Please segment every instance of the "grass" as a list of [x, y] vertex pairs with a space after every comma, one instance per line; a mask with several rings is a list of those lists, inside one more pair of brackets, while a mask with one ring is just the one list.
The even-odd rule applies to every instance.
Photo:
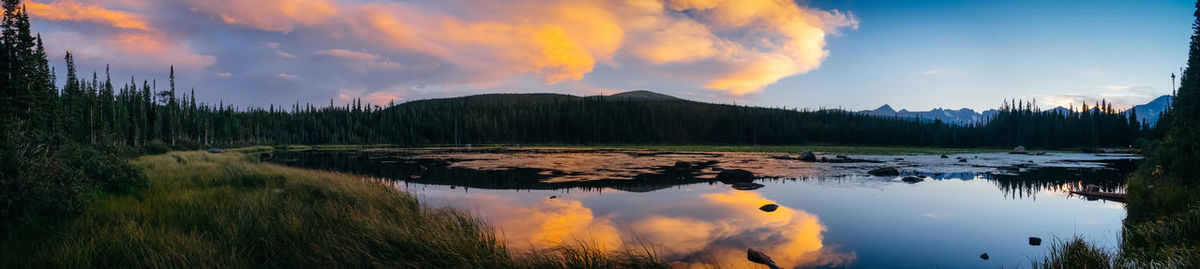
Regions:
[[150, 180], [150, 187], [134, 195], [97, 197], [82, 215], [54, 227], [21, 228], [37, 232], [33, 235], [9, 230], [0, 246], [0, 268], [44, 267], [75, 268], [135, 267], [144, 268], [216, 267], [225, 268], [363, 267], [413, 268], [558, 268], [664, 267], [650, 251], [601, 252], [583, 245], [565, 245], [554, 249], [525, 253], [512, 253], [489, 226], [465, 212], [450, 208], [430, 209], [411, 196], [374, 181], [351, 175], [294, 168], [259, 162], [250, 153], [264, 148], [242, 148], [219, 154], [196, 151], [143, 156], [131, 162], [144, 170]]
[[1072, 239], [1064, 241], [1055, 241], [1052, 245], [1049, 252], [1041, 262], [1035, 262], [1032, 267], [1036, 268], [1057, 269], [1077, 268], [1098, 269], [1102, 269], [1113, 268], [1116, 261], [1115, 256], [1104, 250], [1090, 245], [1085, 240], [1080, 237], [1076, 237]]
[[1123, 232], [1123, 257], [1131, 268], [1200, 268], [1200, 206], [1193, 207], [1170, 216], [1133, 224], [1127, 224]]

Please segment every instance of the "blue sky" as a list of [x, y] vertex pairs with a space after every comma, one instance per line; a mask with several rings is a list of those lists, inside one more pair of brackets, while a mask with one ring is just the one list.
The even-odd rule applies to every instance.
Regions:
[[993, 108], [1006, 98], [1037, 99], [1040, 103], [1061, 104], [1070, 100], [1092, 100], [1106, 98], [1121, 104], [1141, 104], [1159, 95], [1170, 93], [1170, 73], [1177, 72], [1184, 63], [1192, 18], [1192, 2], [1181, 1], [928, 1], [921, 4], [900, 4], [893, 1], [821, 1], [814, 5], [850, 10], [860, 19], [859, 28], [829, 41], [830, 55], [819, 70], [788, 78], [768, 87], [753, 102], [775, 106], [838, 106], [857, 109], [872, 108], [886, 102], [897, 108], [929, 109], [936, 107]]
[[112, 64], [116, 81], [129, 81], [129, 77], [165, 79], [167, 66], [175, 65], [184, 88], [195, 87], [201, 101], [252, 105], [343, 102], [358, 98], [377, 103], [498, 92], [547, 92], [587, 95], [634, 90], [650, 90], [701, 101], [780, 107], [870, 109], [884, 104], [921, 111], [937, 107], [985, 109], [997, 107], [1004, 99], [1036, 99], [1044, 108], [1105, 98], [1122, 106], [1139, 104], [1170, 91], [1170, 74], [1183, 66], [1192, 20], [1193, 2], [1183, 1], [821, 1], [812, 2], [648, 0], [465, 1], [273, 0], [251, 1], [221, 0], [43, 0], [28, 2], [36, 31], [43, 33], [54, 62], [62, 71], [61, 54], [68, 49], [77, 54], [81, 71], [103, 70], [104, 64]]

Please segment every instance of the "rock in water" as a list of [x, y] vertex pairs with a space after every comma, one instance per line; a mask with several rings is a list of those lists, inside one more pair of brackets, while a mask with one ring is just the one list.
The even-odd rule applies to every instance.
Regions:
[[775, 262], [768, 256], [764, 253], [760, 251], [753, 249], [747, 249], [747, 259], [752, 262], [766, 265], [772, 269], [779, 269], [782, 268], [775, 264]]
[[984, 253], [980, 255], [980, 258], [984, 260], [988, 260], [990, 258], [988, 254], [986, 253]]
[[803, 151], [798, 158], [799, 160], [807, 162], [814, 162], [817, 160], [816, 157], [814, 153], [810, 151]]
[[876, 176], [897, 176], [899, 175], [899, 171], [894, 167], [882, 167], [884, 168], [879, 168], [868, 171], [868, 174]]
[[1032, 246], [1040, 246], [1042, 241], [1042, 239], [1037, 237], [1029, 237], [1028, 240], [1029, 245]]
[[965, 159], [959, 159], [959, 162], [966, 163], [964, 162], [968, 162], [967, 159], [963, 158]]
[[947, 155], [942, 154], [944, 155], [940, 155], [940, 158], [949, 158], [949, 156]]
[[1017, 146], [1009, 153], [1014, 154], [1027, 154], [1026, 148], [1023, 146]]
[[767, 204], [765, 205], [764, 205], [759, 208], [761, 211], [768, 212], [773, 212], [777, 210], [779, 206], [775, 204]]
[[901, 179], [903, 182], [910, 183], [915, 183], [922, 182], [923, 180], [923, 179], [918, 177], [912, 176], [908, 176]]
[[690, 169], [692, 166], [693, 165], [689, 162], [681, 161], [677, 161], [674, 165], [675, 168], [680, 169]]
[[732, 188], [739, 190], [753, 190], [765, 187], [765, 185], [760, 184], [756, 183], [746, 182], [738, 182], [740, 183], [736, 183], [732, 184]]
[[755, 179], [755, 175], [751, 172], [746, 170], [738, 169], [726, 169], [720, 171], [717, 176], [718, 180], [727, 181], [749, 181]]

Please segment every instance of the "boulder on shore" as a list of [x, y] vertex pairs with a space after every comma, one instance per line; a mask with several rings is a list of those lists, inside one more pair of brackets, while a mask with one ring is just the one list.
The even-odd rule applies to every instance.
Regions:
[[1016, 146], [1011, 152], [1010, 150], [1010, 154], [1028, 154], [1025, 147], [1023, 146]]
[[899, 174], [899, 170], [894, 167], [882, 167], [884, 168], [879, 168], [868, 171], [868, 174], [876, 176], [898, 176]]
[[799, 160], [807, 162], [814, 162], [817, 160], [815, 154], [811, 151], [803, 151], [798, 158]]

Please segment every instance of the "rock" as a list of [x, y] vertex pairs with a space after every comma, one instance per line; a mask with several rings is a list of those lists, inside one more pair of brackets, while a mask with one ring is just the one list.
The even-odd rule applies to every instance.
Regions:
[[829, 162], [830, 160], [826, 157], [821, 157], [820, 161], [823, 162]]
[[212, 153], [223, 153], [223, 150], [222, 150], [218, 148], [211, 148], [207, 150], [209, 151], [207, 152]]
[[968, 162], [967, 159], [959, 159], [958, 163], [959, 162], [963, 163]]
[[760, 251], [753, 249], [747, 249], [747, 259], [752, 262], [766, 265], [772, 269], [777, 269], [782, 268], [775, 264], [775, 262], [771, 258], [764, 253]]
[[925, 181], [922, 178], [913, 176], [909, 176], [902, 178], [901, 181], [908, 183], [915, 183]]
[[984, 260], [988, 260], [990, 258], [988, 254], [986, 253], [984, 253], [980, 255], [980, 258]]
[[547, 199], [555, 199], [558, 197], [556, 196], [551, 196]]
[[765, 185], [760, 184], [756, 183], [746, 182], [738, 182], [740, 183], [736, 183], [732, 184], [732, 188], [739, 190], [753, 190], [765, 187]]
[[726, 169], [717, 174], [717, 179], [724, 181], [726, 180], [745, 181], [749, 181], [755, 179], [755, 175], [751, 172], [746, 170], [738, 169]]
[[894, 167], [882, 167], [884, 168], [879, 168], [868, 171], [868, 174], [876, 176], [897, 176], [899, 175], [899, 171]]
[[779, 206], [775, 204], [767, 204], [765, 205], [764, 205], [759, 208], [761, 211], [768, 212], [773, 212], [777, 210]]
[[689, 169], [692, 167], [692, 163], [683, 161], [678, 161], [674, 163], [674, 168], [683, 170], [684, 169]]
[[849, 157], [844, 155], [836, 155], [835, 157], [839, 159], [849, 159]]
[[1027, 154], [1026, 148], [1023, 146], [1016, 146], [1011, 152], [1010, 150], [1010, 154]]
[[944, 154], [939, 156], [941, 157], [939, 158], [945, 158], [943, 159], [948, 158], [949, 158], [949, 156]]
[[814, 162], [817, 160], [816, 157], [814, 153], [810, 151], [803, 151], [798, 158], [799, 160], [807, 162]]
[[1029, 237], [1028, 240], [1028, 244], [1031, 246], [1040, 246], [1042, 241], [1042, 239], [1037, 237]]

